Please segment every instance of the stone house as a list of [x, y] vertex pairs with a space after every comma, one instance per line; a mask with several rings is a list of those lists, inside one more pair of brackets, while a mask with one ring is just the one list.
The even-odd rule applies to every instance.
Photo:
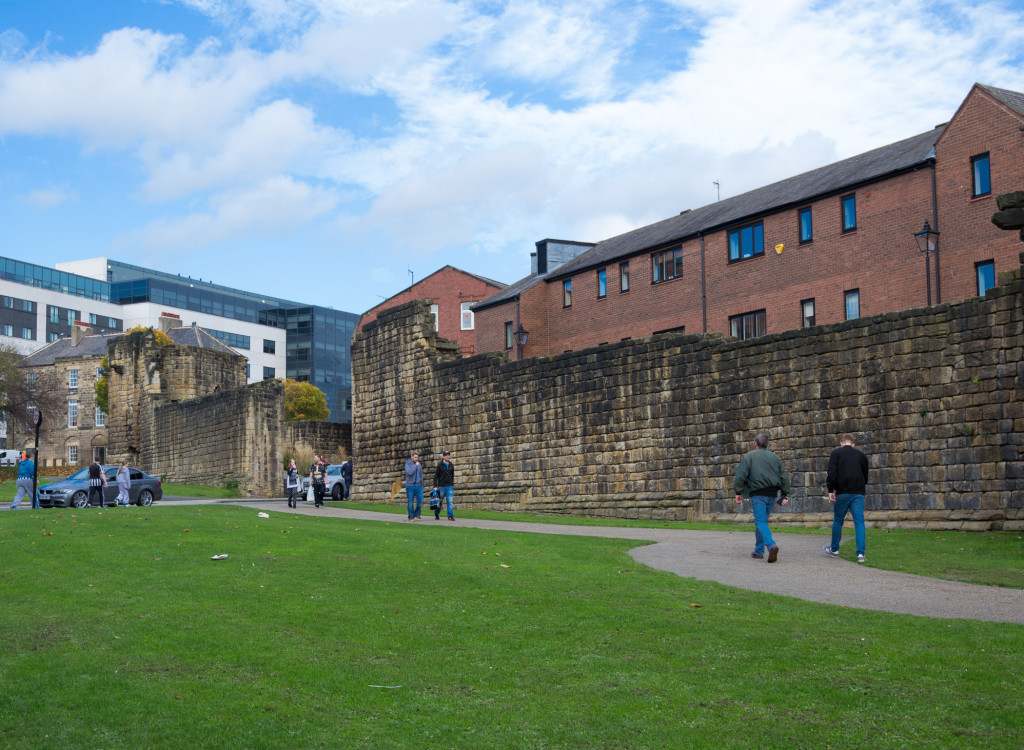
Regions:
[[[571, 249], [574, 256], [552, 269], [541, 264], [534, 273], [473, 306], [476, 318], [476, 352], [507, 351], [512, 359], [552, 355], [666, 332], [721, 333], [742, 339], [984, 295], [1001, 272], [1015, 270], [1021, 241], [991, 224], [996, 195], [1024, 188], [1024, 94], [976, 83], [948, 123], [903, 140], [655, 223], [591, 245], [552, 240], [543, 243]], [[509, 334], [519, 329], [529, 332], [526, 344]], [[933, 241], [921, 250], [926, 221]]]

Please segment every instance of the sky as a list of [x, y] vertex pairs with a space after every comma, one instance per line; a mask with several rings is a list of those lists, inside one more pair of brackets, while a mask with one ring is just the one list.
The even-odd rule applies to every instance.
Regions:
[[0, 0], [0, 255], [47, 265], [101, 256], [256, 292], [360, 313], [447, 264], [509, 284], [529, 274], [531, 251], [544, 238], [594, 242], [922, 132], [950, 119], [975, 82], [1024, 92], [1024, 0], [562, 0], [120, 0], [98, 4], [75, 0]]

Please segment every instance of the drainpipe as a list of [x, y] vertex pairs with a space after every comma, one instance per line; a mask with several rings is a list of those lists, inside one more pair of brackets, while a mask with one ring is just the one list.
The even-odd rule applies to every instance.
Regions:
[[[931, 168], [932, 196], [932, 224], [936, 231], [939, 231], [939, 226], [937, 208], [936, 166], [936, 158], [932, 159]], [[936, 285], [936, 304], [941, 304], [941, 284], [940, 261], [940, 247], [937, 241], [935, 251], [935, 257], [936, 261], [935, 265]]]
[[520, 315], [520, 299], [518, 295], [516, 298], [516, 313], [515, 317], [516, 321], [516, 325], [513, 334], [517, 352], [516, 361], [522, 360], [522, 345], [519, 340], [519, 336], [518, 331], [521, 330]]
[[707, 334], [707, 295], [705, 269], [705, 246], [704, 235], [702, 231], [700, 234], [700, 252], [701, 274], [702, 308], [702, 332]]

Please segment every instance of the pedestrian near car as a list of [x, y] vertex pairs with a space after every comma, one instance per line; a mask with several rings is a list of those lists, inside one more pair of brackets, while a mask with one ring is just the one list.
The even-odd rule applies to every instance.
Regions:
[[353, 468], [351, 459], [347, 459], [341, 466], [341, 474], [344, 481], [343, 496], [345, 500], [348, 500], [350, 496], [350, 488], [352, 483], [353, 473]]
[[[450, 452], [446, 449], [442, 455], [442, 459], [438, 464], [434, 473], [434, 485], [440, 499], [445, 500], [448, 521], [454, 521], [453, 504], [454, 466], [450, 459]], [[435, 511], [435, 519], [439, 519], [440, 505]]]
[[297, 508], [296, 494], [300, 484], [298, 472], [295, 460], [291, 458], [286, 474], [285, 486], [288, 504], [289, 508]]
[[16, 493], [10, 507], [11, 510], [17, 509], [22, 499], [27, 496], [31, 497], [33, 490], [33, 479], [35, 468], [34, 461], [22, 453], [22, 458], [18, 464], [18, 472], [16, 480]]
[[116, 475], [116, 481], [118, 489], [118, 494], [116, 504], [126, 507], [130, 506], [130, 488], [131, 484], [127, 459], [123, 459]]
[[323, 458], [322, 454], [315, 454], [313, 463], [310, 470], [310, 483], [314, 492], [315, 508], [323, 506], [326, 487], [326, 464]]
[[831, 453], [828, 463], [826, 481], [829, 499], [833, 506], [833, 520], [831, 542], [823, 548], [830, 557], [838, 557], [843, 525], [848, 511], [852, 516], [854, 525], [857, 561], [863, 564], [866, 560], [866, 534], [864, 520], [865, 493], [869, 474], [869, 463], [866, 455], [856, 448], [853, 436], [845, 433], [840, 440], [840, 446]]
[[93, 497], [97, 496], [97, 507], [104, 508], [104, 494], [103, 490], [108, 486], [105, 474], [102, 467], [97, 458], [89, 467], [88, 471], [89, 481], [89, 505], [93, 505]]
[[788, 495], [791, 489], [789, 476], [779, 456], [768, 449], [769, 437], [762, 432], [755, 437], [754, 449], [744, 455], [737, 469], [734, 480], [735, 502], [741, 504], [744, 496], [749, 496], [755, 524], [755, 547], [750, 557], [763, 559], [767, 549], [767, 562], [775, 563], [780, 549], [773, 539], [767, 522], [777, 501], [782, 506], [788, 504]]
[[423, 471], [419, 461], [419, 452], [413, 451], [405, 463], [404, 471], [407, 500], [408, 520], [412, 521], [420, 518], [423, 499]]

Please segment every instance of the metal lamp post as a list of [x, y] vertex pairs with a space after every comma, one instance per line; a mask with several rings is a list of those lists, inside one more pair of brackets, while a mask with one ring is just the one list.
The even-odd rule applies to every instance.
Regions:
[[932, 305], [931, 290], [931, 280], [930, 257], [933, 252], [936, 254], [936, 266], [938, 269], [938, 248], [939, 232], [931, 228], [928, 221], [926, 220], [922, 230], [914, 233], [920, 252], [924, 252], [926, 259], [926, 272], [927, 306]]
[[528, 331], [524, 329], [520, 323], [514, 333], [516, 339], [518, 350], [517, 355], [517, 359], [521, 360], [523, 348], [527, 342]]

